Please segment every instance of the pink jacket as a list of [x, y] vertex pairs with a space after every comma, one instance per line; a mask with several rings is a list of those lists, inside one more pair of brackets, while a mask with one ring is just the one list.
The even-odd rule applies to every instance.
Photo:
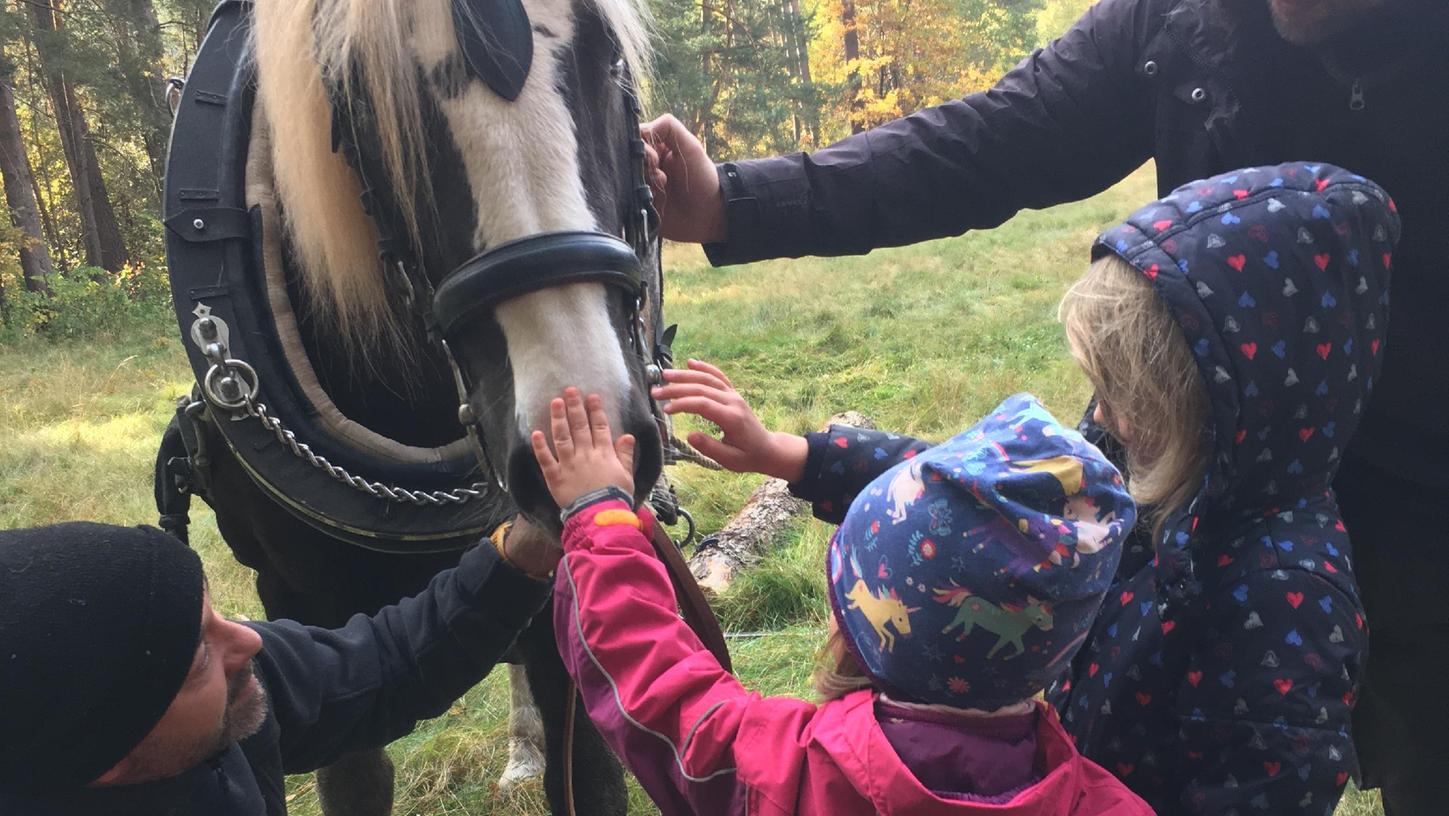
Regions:
[[587, 507], [569, 520], [563, 534], [565, 554], [556, 578], [554, 621], [563, 660], [578, 686], [591, 719], [665, 814], [912, 814], [1001, 814], [1005, 816], [1151, 816], [1152, 809], [1104, 770], [1079, 755], [1054, 716], [1044, 706], [1036, 734], [1042, 779], [1002, 806], [942, 799], [925, 789], [900, 760], [875, 719], [873, 691], [863, 690], [820, 705], [792, 698], [765, 698], [748, 690], [722, 668], [678, 617], [672, 588], [644, 533], [653, 517], [634, 515], [622, 501], [608, 501]]

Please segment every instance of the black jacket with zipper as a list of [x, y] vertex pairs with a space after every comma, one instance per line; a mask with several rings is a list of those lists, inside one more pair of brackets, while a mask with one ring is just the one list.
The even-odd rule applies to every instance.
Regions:
[[722, 265], [783, 256], [854, 254], [996, 226], [1023, 208], [1039, 208], [1087, 197], [1115, 183], [1148, 159], [1156, 159], [1159, 192], [1236, 168], [1301, 160], [1333, 163], [1375, 180], [1397, 199], [1403, 218], [1403, 239], [1397, 251], [1385, 369], [1349, 457], [1429, 486], [1449, 490], [1449, 419], [1449, 337], [1441, 312], [1449, 300], [1449, 77], [1449, 5], [1439, 0], [1396, 0], [1342, 37], [1316, 50], [1289, 45], [1275, 31], [1264, 0], [1101, 0], [1070, 31], [1026, 59], [990, 90], [918, 112], [813, 153], [723, 164], [720, 173], [726, 199], [728, 241], [706, 247], [712, 262]]

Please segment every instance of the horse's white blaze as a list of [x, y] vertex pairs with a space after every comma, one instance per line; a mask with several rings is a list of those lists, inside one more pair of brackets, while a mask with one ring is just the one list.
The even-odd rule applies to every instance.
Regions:
[[629, 376], [615, 331], [608, 321], [603, 284], [589, 283], [544, 290], [500, 305], [496, 314], [508, 342], [508, 353], [513, 366], [516, 414], [521, 432], [548, 428], [548, 403], [568, 385], [575, 385], [585, 394], [596, 393], [601, 396], [613, 427], [618, 433], [621, 403], [629, 390]]
[[[588, 204], [578, 162], [577, 136], [571, 112], [555, 84], [561, 53], [572, 45], [574, 30], [571, 0], [524, 0], [531, 21], [557, 35], [550, 38], [534, 32], [534, 62], [524, 87], [515, 102], [507, 102], [478, 80], [454, 97], [436, 96], [464, 162], [477, 209], [476, 247], [491, 246], [546, 231], [599, 229]], [[618, 335], [610, 324], [604, 288], [597, 284], [580, 284], [532, 293], [499, 305], [496, 314], [508, 344], [520, 434], [546, 426], [548, 401], [570, 384], [601, 396], [617, 429], [621, 404], [629, 389], [629, 377]], [[415, 57], [426, 72], [457, 51], [450, 9], [447, 2], [419, 3], [413, 32]]]

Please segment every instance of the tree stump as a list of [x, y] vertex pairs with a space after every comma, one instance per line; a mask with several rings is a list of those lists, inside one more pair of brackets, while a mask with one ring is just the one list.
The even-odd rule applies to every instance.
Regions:
[[[704, 538], [689, 561], [690, 569], [703, 589], [720, 594], [739, 573], [760, 560], [794, 518], [808, 511], [808, 504], [790, 495], [785, 481], [771, 478], [754, 491], [739, 512], [719, 531]], [[870, 419], [855, 411], [848, 411], [832, 417], [827, 425], [844, 425], [873, 430], [876, 426]]]

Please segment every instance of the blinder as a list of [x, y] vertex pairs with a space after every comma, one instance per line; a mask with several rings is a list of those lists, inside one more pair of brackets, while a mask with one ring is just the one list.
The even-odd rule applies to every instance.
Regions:
[[483, 81], [501, 97], [511, 102], [520, 94], [530, 71], [533, 57], [533, 33], [529, 18], [521, 0], [452, 0], [452, 18], [460, 52], [470, 74]]

